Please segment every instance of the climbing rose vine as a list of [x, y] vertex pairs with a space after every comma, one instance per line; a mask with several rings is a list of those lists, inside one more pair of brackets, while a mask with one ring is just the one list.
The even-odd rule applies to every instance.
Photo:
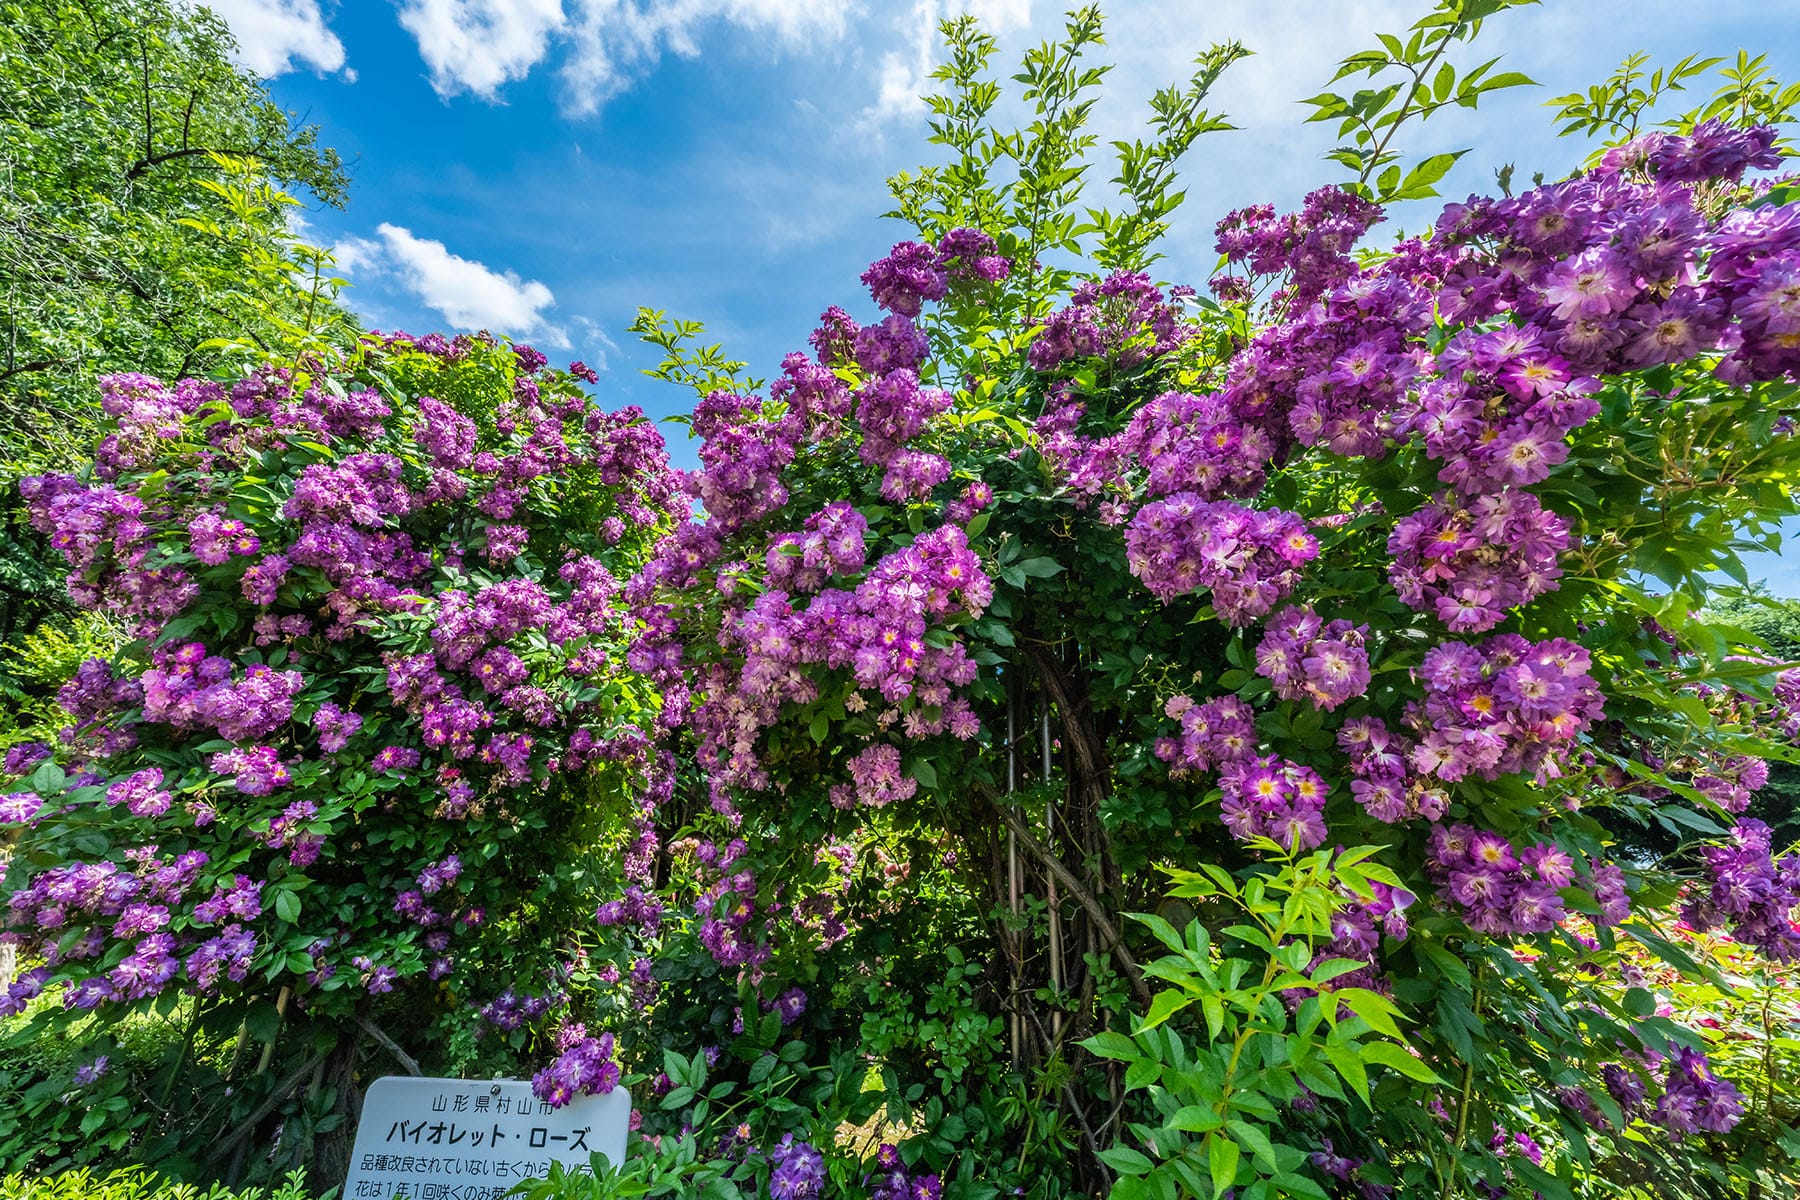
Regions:
[[[1553, 1188], [1572, 1153], [1681, 1154], [1743, 1122], [1749, 1097], [1711, 1064], [1707, 1035], [1644, 1008], [1647, 993], [1602, 982], [1634, 944], [1683, 960], [1666, 903], [1681, 890], [1688, 931], [1730, 926], [1775, 968], [1800, 956], [1800, 863], [1741, 811], [1792, 729], [1794, 677], [1734, 649], [1699, 610], [1721, 523], [1748, 530], [1788, 514], [1798, 317], [1786, 313], [1800, 254], [1800, 201], [1750, 177], [1778, 165], [1770, 130], [1713, 124], [1622, 146], [1568, 181], [1446, 207], [1431, 234], [1356, 253], [1385, 212], [1355, 189], [1320, 188], [1294, 214], [1247, 208], [1220, 223], [1213, 302], [1126, 269], [1073, 284], [1062, 304], [1033, 311], [1017, 231], [929, 220], [862, 276], [882, 316], [866, 325], [836, 307], [761, 396], [695, 364], [667, 334], [651, 329], [699, 391], [699, 515], [675, 529], [625, 591], [645, 625], [630, 658], [662, 691], [664, 732], [697, 766], [662, 819], [672, 845], [692, 838], [711, 865], [676, 890], [656, 930], [617, 925], [619, 953], [653, 957], [711, 1043], [753, 1061], [789, 1035], [781, 997], [806, 987], [805, 1033], [825, 1046], [882, 1045], [924, 1083], [887, 1082], [885, 1103], [924, 1121], [905, 1160], [945, 1178], [1047, 1187], [1056, 1170], [991, 1146], [979, 1164], [931, 1130], [941, 1114], [993, 1103], [1009, 1068], [1069, 1071], [1058, 1109], [1116, 1194], [1427, 1194], [1406, 1188]], [[956, 921], [991, 962], [972, 1010], [993, 1016], [974, 1058], [891, 1031], [904, 1000], [868, 1008], [866, 954], [892, 955], [931, 981], [959, 961], [874, 930], [944, 924], [943, 893], [965, 897]], [[1160, 866], [1205, 910], [1189, 932], [1153, 918], [1142, 941], [1126, 916], [1165, 904]], [[1664, 866], [1641, 838], [1647, 824], [1718, 843]], [[898, 841], [924, 885], [898, 897], [877, 880]], [[945, 1011], [942, 989], [882, 974], [924, 1012]], [[825, 888], [823, 862], [846, 864], [850, 886]], [[1018, 876], [1047, 909], [1022, 915]], [[661, 1046], [692, 1044], [651, 1015]], [[1652, 1126], [1665, 1151], [1635, 1151]]]

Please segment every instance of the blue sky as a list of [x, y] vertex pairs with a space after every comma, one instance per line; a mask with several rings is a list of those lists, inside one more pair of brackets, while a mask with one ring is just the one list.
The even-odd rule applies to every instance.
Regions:
[[[705, 322], [710, 337], [767, 377], [828, 304], [871, 312], [857, 275], [908, 230], [882, 218], [888, 175], [934, 160], [917, 97], [936, 58], [935, 22], [966, 6], [1000, 37], [1003, 79], [1026, 46], [1059, 32], [1064, 5], [1032, 0], [491, 0], [204, 0], [232, 25], [245, 63], [269, 78], [277, 100], [319, 126], [353, 170], [349, 210], [307, 210], [308, 237], [337, 247], [351, 305], [378, 329], [494, 329], [602, 370], [598, 396], [608, 407], [635, 402], [657, 417], [688, 408], [689, 396], [639, 374], [655, 357], [623, 331], [641, 304]], [[1295, 101], [1323, 89], [1338, 59], [1425, 12], [1426, 0], [1113, 0], [1103, 60], [1117, 64], [1094, 118], [1102, 139], [1135, 136], [1153, 89], [1186, 77], [1194, 52], [1234, 37], [1256, 52], [1223, 79], [1212, 101], [1244, 129], [1203, 138], [1184, 165], [1187, 196], [1157, 270], [1168, 280], [1202, 283], [1214, 266], [1211, 226], [1228, 209], [1264, 200], [1287, 208], [1337, 169], [1319, 158], [1331, 138]], [[1584, 149], [1556, 138], [1545, 99], [1598, 81], [1634, 50], [1667, 64], [1686, 54], [1766, 53], [1778, 78], [1800, 78], [1800, 1], [1551, 0], [1493, 18], [1476, 49], [1542, 84], [1492, 95], [1477, 112], [1456, 109], [1407, 135], [1411, 154], [1472, 147], [1440, 189], [1451, 198], [1491, 187], [1494, 166], [1563, 173]], [[1757, 564], [1787, 594], [1800, 594], [1800, 555]], [[1390, 226], [1421, 227], [1436, 209], [1396, 212]], [[671, 428], [677, 461], [694, 461]]]

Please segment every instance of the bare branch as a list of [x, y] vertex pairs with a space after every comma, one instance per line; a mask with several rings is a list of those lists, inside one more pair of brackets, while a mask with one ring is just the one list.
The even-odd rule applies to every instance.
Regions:
[[1105, 909], [1077, 876], [1037, 839], [1021, 817], [996, 796], [988, 795], [990, 804], [1026, 850], [1049, 870], [1081, 904], [1105, 940], [1141, 1002], [1148, 1006], [1152, 998], [1140, 968], [1124, 945], [1122, 938]]
[[261, 161], [261, 150], [229, 149], [220, 150], [210, 147], [185, 147], [179, 149], [145, 157], [132, 165], [126, 175], [127, 179], [137, 179], [154, 167], [173, 160], [217, 153]]
[[250, 1115], [233, 1129], [209, 1151], [206, 1161], [216, 1163], [254, 1131], [256, 1127], [285, 1100], [325, 1057], [325, 1051], [316, 1053], [298, 1067], [276, 1087]]
[[411, 1076], [422, 1076], [422, 1071], [417, 1062], [388, 1035], [371, 1021], [359, 1015], [355, 1018], [358, 1025], [371, 1037], [390, 1053]]
[[15, 375], [48, 370], [63, 364], [65, 360], [57, 359], [37, 360], [17, 365], [0, 372], [0, 383], [4, 383]]

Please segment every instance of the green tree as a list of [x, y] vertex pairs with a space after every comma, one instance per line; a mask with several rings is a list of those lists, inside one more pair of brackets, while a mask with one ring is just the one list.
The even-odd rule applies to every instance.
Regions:
[[173, 378], [204, 373], [217, 356], [215, 338], [275, 346], [312, 298], [272, 280], [263, 265], [286, 261], [287, 223], [276, 185], [341, 207], [347, 182], [339, 157], [272, 101], [260, 80], [231, 63], [232, 37], [218, 16], [169, 0], [0, 0], [0, 415], [0, 639], [14, 643], [68, 603], [61, 593], [62, 568], [20, 514], [13, 480], [30, 471], [70, 469], [91, 447], [100, 418], [96, 376], [125, 369]]
[[[1746, 633], [1748, 642], [1761, 641], [1768, 655], [1789, 663], [1800, 662], [1800, 599], [1775, 596], [1764, 583], [1758, 582], [1745, 589], [1730, 591], [1707, 603], [1706, 614], [1710, 620]], [[1748, 814], [1769, 824], [1790, 841], [1800, 832], [1800, 765], [1777, 761], [1769, 763], [1769, 781], [1752, 802]]]
[[[257, 333], [258, 306], [233, 293], [231, 278], [241, 248], [219, 242], [188, 223], [220, 212], [218, 200], [195, 185], [220, 173], [213, 153], [251, 160], [268, 178], [340, 206], [347, 181], [336, 153], [318, 145], [316, 127], [297, 127], [256, 78], [231, 64], [231, 36], [217, 16], [160, 0], [8, 0], [0, 9], [0, 318], [0, 397], [16, 412], [53, 418], [48, 422], [12, 422], [6, 435], [8, 455], [57, 456], [63, 445], [83, 443], [92, 424], [94, 373], [129, 368], [150, 373], [187, 373], [205, 364], [201, 343], [227, 329]], [[281, 231], [280, 214], [269, 214], [263, 233], [271, 239]]]

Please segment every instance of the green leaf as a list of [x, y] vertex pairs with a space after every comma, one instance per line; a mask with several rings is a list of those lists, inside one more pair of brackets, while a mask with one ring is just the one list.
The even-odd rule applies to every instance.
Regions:
[[1034, 557], [1023, 560], [1017, 564], [1026, 576], [1038, 578], [1049, 578], [1061, 573], [1065, 568], [1059, 563], [1050, 557]]
[[1468, 991], [1472, 985], [1472, 975], [1468, 966], [1461, 958], [1441, 946], [1423, 939], [1415, 939], [1414, 949], [1421, 954], [1461, 991]]
[[1357, 960], [1334, 958], [1323, 963], [1311, 972], [1310, 981], [1316, 985], [1325, 983], [1331, 980], [1360, 969], [1366, 968], [1368, 964]]
[[1485, 78], [1481, 81], [1479, 91], [1484, 92], [1519, 86], [1538, 86], [1537, 81], [1522, 73], [1515, 72], [1505, 72]]
[[1310, 1200], [1331, 1200], [1327, 1192], [1315, 1181], [1305, 1176], [1291, 1173], [1281, 1173], [1273, 1176], [1269, 1182], [1277, 1189], [1274, 1194], [1285, 1200], [1291, 1198], [1304, 1197]]
[[301, 901], [295, 893], [289, 890], [281, 890], [275, 894], [274, 906], [277, 916], [283, 921], [289, 924], [296, 924], [301, 912]]
[[1454, 68], [1451, 64], [1446, 62], [1440, 68], [1432, 83], [1432, 91], [1434, 102], [1443, 103], [1448, 99], [1453, 89], [1456, 77]]
[[1328, 1039], [1324, 1045], [1324, 1053], [1338, 1073], [1356, 1092], [1367, 1105], [1370, 1091], [1367, 1071], [1360, 1055], [1352, 1045], [1335, 1039]]
[[1217, 996], [1207, 996], [1201, 998], [1201, 1005], [1208, 1029], [1209, 1039], [1216, 1041], [1221, 1037], [1224, 1025], [1224, 1004]]
[[1190, 1104], [1181, 1108], [1169, 1118], [1168, 1124], [1172, 1128], [1180, 1131], [1202, 1133], [1221, 1128], [1224, 1123], [1223, 1119], [1211, 1105]]
[[62, 767], [53, 760], [47, 760], [34, 770], [29, 779], [29, 785], [34, 793], [45, 797], [59, 795], [64, 791], [66, 783], [66, 775]]
[[1124, 1146], [1114, 1146], [1100, 1152], [1098, 1157], [1121, 1175], [1129, 1177], [1148, 1174], [1154, 1167], [1153, 1161], [1137, 1150]]
[[1332, 992], [1332, 998], [1347, 1006], [1374, 1030], [1396, 1040], [1404, 1040], [1404, 1036], [1393, 1018], [1399, 1013], [1398, 1008], [1384, 996], [1369, 989], [1349, 988]]
[[1219, 1200], [1235, 1181], [1240, 1152], [1237, 1142], [1231, 1138], [1214, 1133], [1207, 1136], [1208, 1163], [1213, 1185], [1213, 1200]]
[[265, 1043], [272, 1043], [278, 1034], [283, 1020], [281, 1012], [274, 1003], [265, 1000], [254, 1003], [244, 1017], [244, 1026], [246, 1031], [254, 1040]]
[[1136, 1043], [1129, 1037], [1115, 1031], [1103, 1031], [1079, 1043], [1084, 1048], [1097, 1057], [1122, 1060], [1136, 1059], [1141, 1053]]
[[1410, 1078], [1425, 1083], [1442, 1085], [1445, 1081], [1420, 1060], [1407, 1052], [1399, 1046], [1386, 1042], [1374, 1041], [1361, 1046], [1363, 1060], [1386, 1066]]
[[1243, 1146], [1250, 1149], [1258, 1163], [1262, 1165], [1266, 1171], [1272, 1172], [1278, 1169], [1274, 1148], [1268, 1136], [1260, 1128], [1241, 1120], [1232, 1120], [1227, 1123], [1227, 1127], [1236, 1141]]
[[1139, 1027], [1140, 1032], [1156, 1028], [1175, 1014], [1187, 1008], [1197, 1001], [1199, 997], [1170, 990], [1164, 990], [1154, 997], [1150, 1010]]
[[1576, 1200], [1575, 1194], [1568, 1181], [1560, 1178], [1527, 1161], [1515, 1161], [1511, 1165], [1523, 1178], [1527, 1184], [1547, 1200]]
[[1385, 195], [1395, 200], [1422, 199], [1438, 195], [1433, 185], [1443, 178], [1454, 164], [1467, 151], [1457, 151], [1433, 156], [1424, 160], [1405, 176], [1396, 190]]
[[1128, 1066], [1123, 1084], [1128, 1091], [1149, 1086], [1159, 1078], [1162, 1072], [1162, 1065], [1158, 1059], [1153, 1057], [1143, 1057], [1135, 1060]]

